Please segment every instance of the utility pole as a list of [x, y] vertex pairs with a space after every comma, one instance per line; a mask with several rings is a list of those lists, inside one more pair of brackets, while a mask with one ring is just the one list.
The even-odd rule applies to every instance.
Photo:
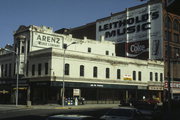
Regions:
[[[168, 87], [168, 111], [170, 114], [171, 110], [171, 102], [172, 104], [171, 97], [171, 73], [170, 75], [171, 69], [171, 64], [170, 60], [171, 56], [170, 49], [170, 41], [169, 37], [165, 39], [167, 39], [167, 73]], [[165, 6], [164, 4], [165, 7], [164, 7], [166, 11], [167, 17], [167, 22], [171, 22], [169, 21], [168, 20], [168, 16], [169, 16], [167, 8], [167, 0], [165, 0], [164, 2]], [[167, 26], [168, 28], [166, 29], [169, 29], [169, 26]]]

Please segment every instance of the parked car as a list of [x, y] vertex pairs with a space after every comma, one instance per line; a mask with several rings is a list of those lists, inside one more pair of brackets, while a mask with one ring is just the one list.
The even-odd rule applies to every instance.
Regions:
[[173, 99], [175, 101], [180, 101], [180, 96], [174, 96]]
[[104, 115], [99, 118], [102, 120], [145, 120], [144, 116], [142, 115], [140, 111], [138, 111], [138, 109], [130, 107], [119, 107], [117, 108], [113, 108], [110, 110]]
[[159, 103], [155, 101], [151, 101], [151, 99], [149, 102], [145, 101], [139, 101], [134, 104], [134, 107], [140, 111], [141, 113], [141, 115], [142, 113], [145, 119], [146, 117], [146, 120], [151, 120], [156, 118], [157, 119], [158, 117], [158, 120], [163, 116], [161, 116], [162, 114], [162, 105], [156, 103]]
[[96, 118], [91, 116], [81, 115], [52, 115], [54, 116], [50, 116], [45, 120], [99, 120]]

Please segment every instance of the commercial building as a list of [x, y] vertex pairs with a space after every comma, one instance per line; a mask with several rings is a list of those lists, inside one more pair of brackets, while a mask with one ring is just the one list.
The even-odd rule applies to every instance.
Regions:
[[[40, 27], [32, 25], [28, 26], [20, 26], [18, 30], [14, 33], [14, 44], [5, 46], [8, 49], [13, 50], [16, 54], [7, 51], [3, 49], [0, 50], [0, 103], [15, 103], [16, 79], [18, 70], [19, 80], [19, 103], [25, 103], [31, 100], [33, 104], [54, 103], [58, 103], [61, 101], [63, 92], [63, 83], [65, 83], [65, 97], [83, 97], [86, 99], [86, 103], [119, 103], [120, 100], [127, 100], [130, 98], [141, 99], [144, 95], [146, 98], [159, 97], [162, 101], [164, 88], [167, 88], [168, 69], [170, 72], [170, 77], [173, 81], [171, 85], [173, 95], [179, 95], [180, 93], [179, 87], [180, 75], [178, 73], [180, 70], [179, 58], [180, 52], [180, 41], [179, 37], [180, 31], [180, 19], [178, 10], [176, 11], [177, 0], [172, 0], [172, 2], [168, 2], [168, 13], [165, 9], [164, 0], [150, 0], [147, 3], [129, 8], [121, 12], [113, 13], [108, 17], [99, 19], [94, 22], [75, 28], [70, 29], [64, 28], [53, 32], [52, 28], [46, 27], [44, 26]], [[167, 57], [169, 49], [170, 53], [170, 69], [168, 66]], [[168, 49], [167, 45], [171, 45]], [[174, 6], [173, 9], [169, 6]], [[18, 60], [19, 65], [16, 64]]]
[[[180, 95], [179, 83], [180, 79], [180, 73], [179, 75], [180, 67], [179, 61], [180, 59], [180, 16], [180, 12], [178, 8], [179, 2], [178, 0], [149, 0], [147, 3], [129, 8], [121, 12], [113, 13], [109, 16], [101, 19], [96, 20], [96, 22], [93, 22], [86, 25], [75, 28], [69, 29], [61, 29], [56, 31], [57, 33], [68, 34], [72, 34], [73, 37], [80, 38], [84, 36], [88, 38], [99, 40], [103, 35], [105, 40], [112, 41], [116, 43], [115, 50], [117, 56], [147, 60], [159, 60], [165, 62], [164, 71], [164, 76], [166, 81], [168, 81], [168, 70], [170, 70], [170, 78], [173, 86], [175, 85], [177, 87], [172, 87], [173, 94]], [[168, 67], [168, 59], [170, 59], [170, 67]], [[169, 43], [169, 50], [168, 48], [168, 41], [170, 41]], [[170, 53], [168, 56], [168, 49]]]
[[[20, 26], [14, 35], [14, 42], [13, 46], [8, 45], [4, 48], [16, 51], [17, 55], [7, 50], [1, 49], [0, 62], [0, 92], [1, 90], [0, 99], [1, 103], [15, 103], [16, 80], [17, 70], [19, 74], [18, 93], [19, 91], [19, 104], [26, 104], [26, 101], [30, 101], [34, 104], [55, 103], [60, 103], [62, 96], [63, 80], [65, 84], [65, 97], [83, 97], [86, 99], [86, 103], [119, 103], [120, 100], [127, 100], [130, 98], [139, 99], [142, 99], [144, 95], [147, 98], [157, 97], [161, 99], [163, 98], [164, 73], [164, 62], [155, 60], [141, 60], [116, 56], [115, 51], [115, 43], [113, 42], [104, 40], [104, 37], [97, 41], [84, 37], [84, 39], [73, 38], [72, 35], [55, 34], [51, 28], [43, 26], [41, 27], [32, 25], [28, 26]], [[18, 60], [19, 64], [18, 69], [16, 68], [15, 60]], [[63, 65], [65, 65], [64, 75], [63, 74]], [[65, 50], [63, 46], [68, 47]]]

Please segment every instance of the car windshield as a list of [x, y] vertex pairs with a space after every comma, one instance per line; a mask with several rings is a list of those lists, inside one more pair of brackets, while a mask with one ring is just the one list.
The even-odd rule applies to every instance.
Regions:
[[133, 111], [132, 110], [124, 109], [113, 109], [109, 111], [106, 115], [116, 116], [120, 116], [129, 117], [133, 115]]

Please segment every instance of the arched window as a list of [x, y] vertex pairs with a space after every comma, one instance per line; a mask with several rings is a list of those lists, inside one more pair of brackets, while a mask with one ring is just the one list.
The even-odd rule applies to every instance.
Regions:
[[4, 65], [1, 65], [1, 77], [4, 77]]
[[64, 70], [65, 74], [64, 72], [65, 75], [69, 75], [70, 67], [69, 69], [69, 64], [66, 63], [65, 66], [65, 72]]
[[158, 73], [156, 71], [155, 76], [155, 81], [158, 81]]
[[95, 66], [93, 69], [93, 77], [96, 77], [97, 79], [98, 68]]
[[49, 67], [48, 63], [45, 63], [45, 75], [47, 75], [49, 71]]
[[136, 80], [136, 71], [133, 71], [133, 80]]
[[160, 73], [160, 81], [163, 82], [163, 73]]
[[138, 73], [138, 80], [141, 81], [142, 79], [142, 74], [140, 70]]
[[35, 64], [33, 64], [32, 67], [32, 76], [36, 75], [35, 74]]
[[171, 17], [166, 17], [165, 22], [165, 26], [167, 29], [171, 29], [172, 23], [171, 19], [169, 18]]
[[173, 28], [175, 31], [179, 31], [179, 23], [177, 19], [175, 19], [173, 23]]
[[153, 81], [153, 72], [150, 72], [150, 81]]
[[106, 78], [110, 78], [110, 69], [108, 68], [106, 68]]
[[84, 66], [82, 65], [80, 65], [80, 76], [84, 76]]
[[117, 79], [120, 79], [121, 77], [121, 70], [119, 69], [117, 69]]

